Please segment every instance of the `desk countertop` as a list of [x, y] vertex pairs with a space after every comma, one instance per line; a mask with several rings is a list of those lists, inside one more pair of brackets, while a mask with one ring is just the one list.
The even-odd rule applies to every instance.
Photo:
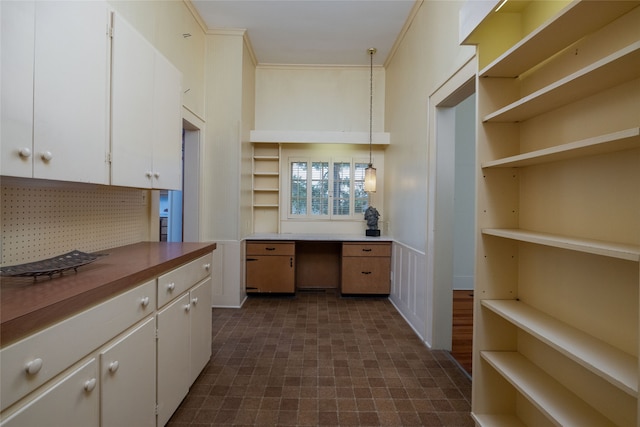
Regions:
[[143, 242], [98, 252], [108, 254], [92, 263], [79, 268], [77, 273], [69, 272], [50, 278], [40, 278], [36, 281], [32, 278], [22, 278], [2, 277], [0, 289], [0, 344], [4, 346], [20, 338], [43, 328], [145, 282], [180, 265], [204, 255], [216, 248], [215, 243], [175, 243]]
[[294, 233], [284, 233], [280, 234], [276, 233], [263, 233], [261, 234], [255, 234], [245, 237], [245, 240], [270, 240], [293, 241], [320, 241], [343, 242], [390, 242], [394, 240], [390, 237], [386, 236], [374, 237], [370, 237], [362, 235], [346, 234], [316, 234]]

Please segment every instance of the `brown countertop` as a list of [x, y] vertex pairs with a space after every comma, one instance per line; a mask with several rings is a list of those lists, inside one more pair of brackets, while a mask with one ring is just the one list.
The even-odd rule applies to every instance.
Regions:
[[41, 329], [134, 287], [180, 265], [206, 254], [216, 248], [216, 243], [186, 243], [143, 242], [97, 252], [108, 255], [78, 269], [77, 273], [71, 271], [51, 278], [41, 277], [36, 281], [32, 278], [18, 278], [4, 277], [0, 278], [0, 345], [4, 346]]

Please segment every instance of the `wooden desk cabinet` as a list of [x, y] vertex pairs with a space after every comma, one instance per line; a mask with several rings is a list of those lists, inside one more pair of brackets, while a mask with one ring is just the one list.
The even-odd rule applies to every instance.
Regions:
[[295, 293], [295, 242], [252, 241], [247, 243], [246, 248], [246, 287], [248, 293]]
[[342, 246], [341, 292], [344, 294], [390, 294], [390, 272], [391, 242], [376, 242], [370, 243], [360, 242], [348, 243], [344, 242]]

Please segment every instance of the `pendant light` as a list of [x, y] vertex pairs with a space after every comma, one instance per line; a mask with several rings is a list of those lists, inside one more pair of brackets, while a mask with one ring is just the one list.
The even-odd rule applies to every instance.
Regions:
[[373, 166], [372, 161], [372, 124], [373, 102], [373, 55], [377, 52], [377, 48], [369, 48], [368, 52], [370, 56], [370, 99], [369, 122], [369, 162], [368, 166], [365, 170], [365, 175], [364, 188], [365, 192], [376, 192], [376, 170]]

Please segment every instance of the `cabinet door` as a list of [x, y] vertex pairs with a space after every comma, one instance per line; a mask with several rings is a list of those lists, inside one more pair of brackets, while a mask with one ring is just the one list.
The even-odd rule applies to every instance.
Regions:
[[210, 277], [190, 290], [191, 312], [191, 334], [190, 339], [191, 345], [190, 384], [194, 382], [211, 357], [212, 321], [211, 311], [212, 285], [212, 281]]
[[164, 426], [187, 393], [190, 385], [190, 340], [189, 336], [190, 322], [190, 303], [189, 294], [187, 293], [157, 313], [157, 402], [158, 406], [157, 425]]
[[152, 317], [100, 353], [101, 414], [101, 427], [139, 426], [155, 426], [156, 420], [155, 411], [156, 395], [155, 391], [156, 377], [156, 361], [155, 318]]
[[176, 190], [182, 190], [182, 116], [181, 73], [165, 58], [157, 53], [155, 57], [154, 72], [153, 126], [152, 133], [154, 145], [152, 162], [153, 168], [153, 187], [158, 188]]
[[146, 39], [118, 14], [114, 14], [113, 23], [112, 64], [112, 144], [111, 151], [112, 161], [111, 168], [112, 172], [111, 183], [117, 185], [149, 188], [152, 184], [152, 162], [153, 142], [152, 138], [153, 114], [154, 70], [155, 52]]
[[90, 427], [99, 425], [99, 401], [97, 367], [97, 359], [93, 358], [87, 362], [59, 380], [55, 380], [54, 385], [23, 406], [15, 413], [0, 423], [1, 427], [36, 427], [47, 426], [56, 427], [77, 426]]
[[260, 292], [293, 293], [295, 290], [295, 265], [293, 256], [248, 256], [246, 260], [246, 283], [247, 291]]
[[71, 1], [38, 2], [35, 7], [34, 119], [34, 163], [33, 177], [38, 178], [108, 184], [108, 165], [106, 155], [108, 148], [109, 90], [109, 52], [110, 40], [108, 34], [109, 15], [106, 3], [99, 1], [83, 2]]
[[0, 6], [0, 39], [2, 56], [0, 76], [0, 97], [1, 101], [0, 112], [1, 117], [0, 130], [1, 151], [0, 156], [1, 163], [0, 168], [2, 175], [25, 177], [32, 177], [33, 169], [33, 148], [32, 144], [33, 134], [33, 63], [35, 27], [35, 3], [31, 1], [1, 1]]

